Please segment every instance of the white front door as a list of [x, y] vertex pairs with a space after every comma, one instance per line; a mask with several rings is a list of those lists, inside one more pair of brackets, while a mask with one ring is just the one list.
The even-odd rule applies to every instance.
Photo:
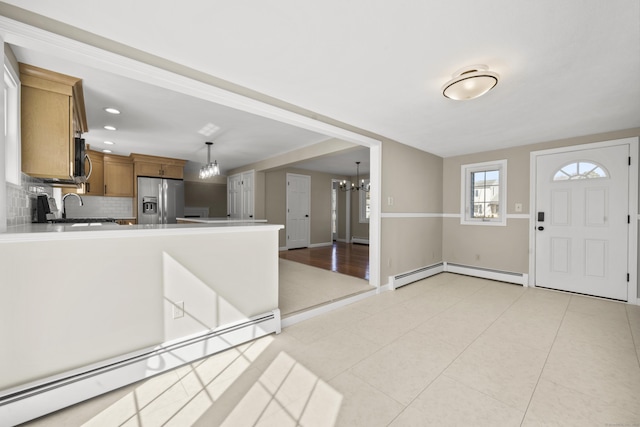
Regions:
[[288, 249], [300, 248], [309, 246], [310, 234], [310, 176], [293, 174], [287, 174], [287, 217], [286, 224], [287, 246]]
[[585, 149], [538, 156], [536, 162], [536, 253], [535, 284], [538, 286], [627, 301], [627, 296], [629, 202], [628, 204], [629, 145], [618, 145], [604, 148]]

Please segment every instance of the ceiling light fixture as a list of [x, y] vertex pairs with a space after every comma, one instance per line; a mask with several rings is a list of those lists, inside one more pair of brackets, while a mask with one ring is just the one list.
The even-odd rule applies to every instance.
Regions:
[[359, 175], [359, 168], [360, 160], [356, 162], [357, 169], [356, 180], [359, 184], [357, 187], [354, 182], [349, 186], [346, 180], [341, 181], [339, 184], [339, 189], [342, 191], [359, 191], [361, 190], [366, 192], [370, 192], [370, 183], [365, 185], [365, 179], [360, 180]]
[[199, 178], [202, 179], [206, 179], [211, 177], [220, 175], [220, 169], [216, 159], [212, 164], [210, 158], [211, 147], [213, 144], [213, 142], [204, 142], [207, 146], [207, 164], [200, 169]]
[[113, 131], [117, 130], [116, 127], [110, 125], [106, 125], [105, 124], [104, 129], [111, 131]]
[[115, 143], [111, 141], [104, 141], [104, 144], [109, 145], [114, 145]]
[[445, 97], [456, 100], [467, 100], [476, 98], [486, 93], [498, 84], [499, 76], [496, 72], [489, 71], [487, 65], [472, 65], [458, 70], [453, 74], [453, 78], [446, 83], [442, 88], [442, 92]]
[[118, 109], [111, 107], [107, 107], [103, 109], [108, 113], [116, 115], [120, 114], [120, 111]]
[[112, 150], [106, 149], [101, 150], [105, 153], [112, 153]]

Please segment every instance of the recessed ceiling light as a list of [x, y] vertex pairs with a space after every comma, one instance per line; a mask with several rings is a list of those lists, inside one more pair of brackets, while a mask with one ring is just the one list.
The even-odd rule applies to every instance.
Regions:
[[105, 153], [112, 153], [112, 150], [106, 149], [101, 150]]
[[110, 141], [104, 141], [104, 144], [110, 145], [114, 145], [114, 142]]
[[104, 129], [112, 131], [114, 131], [117, 129], [113, 126], [109, 125], [105, 125], [104, 128]]
[[103, 109], [105, 110], [105, 111], [111, 114], [117, 115], [121, 113], [120, 112], [118, 109], [111, 107], [107, 107]]
[[197, 132], [205, 136], [210, 136], [216, 132], [220, 129], [220, 127], [212, 123], [208, 123], [201, 129]]

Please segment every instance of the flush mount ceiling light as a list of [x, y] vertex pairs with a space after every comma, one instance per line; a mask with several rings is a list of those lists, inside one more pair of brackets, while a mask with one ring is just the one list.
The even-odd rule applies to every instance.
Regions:
[[109, 125], [105, 125], [103, 128], [107, 130], [113, 131], [117, 130], [116, 127]]
[[445, 97], [456, 100], [467, 100], [476, 98], [486, 93], [497, 85], [499, 77], [497, 73], [488, 70], [487, 65], [473, 65], [461, 69], [455, 72], [452, 79], [443, 86], [442, 92]]
[[199, 178], [202, 179], [206, 179], [211, 177], [220, 175], [220, 169], [218, 164], [215, 160], [212, 164], [210, 158], [211, 147], [213, 144], [213, 142], [204, 142], [207, 146], [207, 164], [200, 169]]
[[103, 109], [105, 110], [105, 111], [111, 114], [117, 115], [121, 113], [120, 112], [118, 109], [111, 107], [107, 107]]

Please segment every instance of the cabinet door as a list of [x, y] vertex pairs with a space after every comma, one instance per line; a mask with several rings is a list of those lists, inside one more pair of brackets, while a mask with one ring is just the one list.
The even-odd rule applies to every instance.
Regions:
[[129, 197], [133, 197], [133, 164], [115, 162], [105, 161], [104, 166], [104, 196]]
[[158, 163], [136, 162], [136, 176], [162, 177], [162, 165]]
[[22, 98], [21, 107], [21, 135], [22, 157], [22, 172], [35, 177], [69, 179], [72, 173], [73, 143], [71, 124], [72, 97], [63, 94], [44, 90], [23, 85], [21, 91]]
[[163, 173], [162, 177], [166, 178], [183, 179], [183, 168], [182, 166], [174, 165], [162, 165], [162, 169]]
[[[94, 196], [104, 196], [104, 163], [103, 156], [99, 153], [88, 151], [88, 154], [91, 160], [91, 166], [92, 170], [91, 175], [85, 186], [85, 193], [83, 194]], [[89, 167], [88, 161], [85, 160], [85, 170], [88, 171]]]

